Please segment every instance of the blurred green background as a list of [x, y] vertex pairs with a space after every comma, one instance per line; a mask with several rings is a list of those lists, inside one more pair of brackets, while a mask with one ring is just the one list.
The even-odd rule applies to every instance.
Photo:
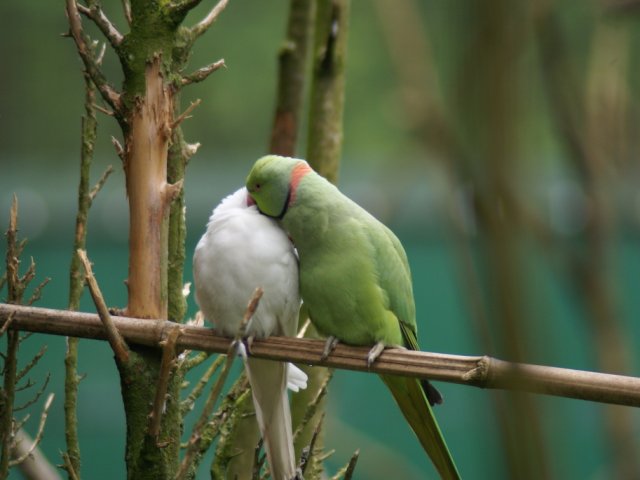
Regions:
[[[634, 1], [483, 1], [353, 0], [350, 24], [343, 159], [339, 187], [394, 230], [406, 246], [413, 274], [421, 344], [424, 350], [467, 355], [487, 354], [534, 363], [638, 375], [640, 366], [635, 344], [640, 332], [640, 248], [640, 206], [638, 149], [639, 11]], [[78, 180], [80, 121], [83, 105], [82, 67], [71, 40], [60, 36], [67, 28], [62, 2], [0, 2], [0, 227], [5, 231], [12, 194], [20, 201], [20, 233], [29, 240], [23, 260], [35, 258], [39, 278], [52, 277], [38, 306], [66, 308]], [[184, 91], [183, 104], [200, 97], [203, 101], [183, 127], [188, 141], [203, 144], [190, 162], [185, 180], [189, 258], [214, 205], [241, 185], [252, 162], [266, 152], [275, 102], [276, 57], [284, 36], [289, 2], [232, 0], [221, 17], [195, 48], [191, 63], [193, 70], [223, 57], [228, 67]], [[435, 413], [464, 477], [489, 479], [513, 477], [513, 445], [519, 445], [543, 465], [544, 476], [558, 478], [638, 478], [637, 452], [640, 418], [636, 410], [561, 398], [529, 397], [523, 402], [471, 387], [439, 383], [446, 402]], [[330, 387], [325, 445], [337, 449], [326, 465], [334, 473], [358, 447], [361, 451], [355, 479], [434, 478], [432, 468], [382, 383], [373, 376], [339, 370]], [[125, 426], [117, 373], [109, 348], [102, 342], [84, 341], [80, 343], [80, 371], [87, 375], [80, 387], [79, 420], [84, 477], [95, 479], [123, 478]], [[116, 170], [94, 203], [89, 219], [88, 252], [109, 305], [126, 305], [128, 223], [123, 171], [109, 139], [120, 134], [114, 121], [102, 114], [93, 179], [112, 163]], [[46, 342], [48, 351], [33, 377], [40, 382], [51, 371], [49, 390], [57, 393], [41, 447], [53, 463], [61, 463], [60, 452], [65, 448], [62, 409], [64, 339], [34, 335], [23, 345], [24, 360]], [[105, 68], [114, 85], [122, 81], [116, 59], [107, 49]], [[124, 25], [117, 1], [104, 7], [120, 27]], [[211, 6], [204, 4], [187, 18], [188, 25]], [[40, 401], [26, 430], [35, 432]], [[90, 299], [84, 298], [82, 310], [94, 311]], [[184, 281], [192, 280], [188, 264]]]

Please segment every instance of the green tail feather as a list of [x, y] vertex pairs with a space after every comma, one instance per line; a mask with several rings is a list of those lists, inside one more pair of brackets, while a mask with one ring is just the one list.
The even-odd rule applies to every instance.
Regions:
[[461, 479], [458, 471], [423, 390], [418, 379], [413, 378], [385, 375], [380, 376], [390, 390], [405, 418], [418, 438], [423, 447], [443, 479]]

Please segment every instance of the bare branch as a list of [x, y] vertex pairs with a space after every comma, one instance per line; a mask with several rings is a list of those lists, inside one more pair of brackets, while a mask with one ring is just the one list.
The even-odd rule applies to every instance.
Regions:
[[306, 468], [314, 454], [315, 444], [321, 430], [325, 415], [325, 412], [323, 412], [315, 428], [309, 445], [303, 448], [301, 456], [299, 468], [304, 475]]
[[98, 104], [94, 104], [93, 107], [95, 110], [99, 111], [104, 114], [108, 116], [115, 116], [115, 112], [112, 110], [107, 109]]
[[191, 10], [200, 4], [202, 0], [175, 0], [170, 3], [168, 8], [173, 11], [178, 12], [187, 12]]
[[183, 86], [203, 81], [211, 74], [224, 66], [226, 69], [226, 64], [224, 59], [219, 60], [199, 69], [192, 73], [182, 78], [181, 83]]
[[360, 450], [359, 449], [355, 451], [347, 465], [341, 469], [333, 476], [331, 480], [340, 480], [341, 478], [344, 480], [350, 480], [352, 477], [355, 470], [356, 464], [359, 457]]
[[112, 165], [109, 165], [105, 170], [98, 181], [94, 186], [89, 193], [89, 198], [92, 203], [96, 196], [102, 188], [110, 175], [113, 171]]
[[9, 462], [9, 466], [14, 466], [18, 465], [26, 460], [32, 453], [41, 441], [49, 410], [55, 396], [52, 392], [45, 402], [41, 416], [37, 434], [30, 448], [18, 458], [14, 459]]
[[31, 305], [38, 301], [41, 297], [42, 289], [48, 284], [51, 279], [47, 277], [35, 288], [31, 296], [27, 302], [27, 305]]
[[69, 454], [63, 451], [62, 455], [64, 463], [61, 467], [68, 472], [69, 480], [79, 480], [78, 476], [76, 473], [72, 463]]
[[[640, 407], [640, 378], [628, 376], [504, 361], [488, 356], [466, 356], [386, 348], [371, 367], [367, 367], [367, 357], [370, 347], [354, 347], [339, 343], [326, 360], [321, 360], [325, 342], [321, 340], [278, 337], [270, 337], [263, 340], [255, 339], [250, 351], [253, 357], [312, 365], [318, 365], [379, 374], [392, 374], [454, 383], [484, 388], [522, 391], [622, 405]], [[105, 340], [107, 335], [98, 315], [93, 314], [0, 303], [0, 329], [13, 312], [14, 318], [10, 329]], [[157, 347], [168, 329], [175, 327], [175, 323], [161, 319], [153, 320], [114, 316], [111, 319], [117, 329], [128, 342]], [[214, 329], [184, 325], [184, 334], [177, 340], [176, 348], [225, 353], [234, 340], [216, 334]]]
[[96, 280], [93, 274], [91, 265], [84, 250], [78, 248], [77, 252], [83, 264], [85, 271], [87, 284], [97, 309], [100, 318], [104, 325], [105, 330], [110, 344], [118, 361], [124, 364], [128, 361], [129, 351], [125, 341], [114, 324]]
[[[36, 446], [22, 463], [18, 467], [21, 473], [25, 479], [50, 480], [61, 480], [61, 476], [55, 466], [53, 466], [37, 446]], [[19, 429], [16, 433], [15, 442], [12, 451], [13, 458], [21, 457], [31, 449], [34, 441], [23, 429]]]
[[124, 164], [125, 164], [126, 158], [125, 154], [124, 149], [121, 144], [116, 138], [112, 136], [111, 139], [112, 143], [114, 146], [118, 155], [123, 163]]
[[214, 6], [203, 20], [202, 20], [191, 29], [192, 35], [196, 38], [200, 36], [207, 31], [210, 26], [214, 23], [217, 18], [225, 8], [229, 0], [219, 0], [219, 2]]
[[130, 0], [122, 0], [122, 4], [125, 18], [129, 25], [131, 25], [132, 21], [132, 17], [131, 10]]
[[189, 114], [197, 107], [201, 104], [201, 99], [197, 99], [196, 101], [192, 102], [191, 103], [189, 107], [180, 115], [174, 120], [171, 127], [174, 129], [180, 125], [183, 121], [189, 118], [193, 118]]
[[11, 325], [14, 319], [14, 312], [12, 312], [8, 317], [4, 323], [0, 328], [0, 337], [1, 337], [5, 334], [7, 330]]
[[83, 30], [80, 16], [76, 0], [66, 0], [66, 11], [70, 27], [70, 32], [76, 44], [77, 50], [85, 66], [87, 72], [105, 101], [113, 108], [118, 118], [121, 118], [121, 95], [108, 83], [95, 58]]
[[22, 368], [16, 375], [16, 381], [20, 381], [39, 361], [45, 353], [47, 349], [47, 345], [45, 343], [40, 349], [34, 356], [29, 363]]
[[325, 396], [327, 392], [328, 385], [333, 375], [333, 370], [329, 370], [322, 383], [315, 397], [308, 405], [303, 418], [300, 422], [293, 434], [294, 442], [311, 420], [315, 414], [319, 406], [321, 401]]
[[98, 3], [93, 3], [90, 8], [81, 4], [77, 4], [77, 10], [92, 20], [101, 31], [115, 50], [118, 51], [123, 39], [123, 36], [108, 18]]
[[218, 356], [211, 364], [207, 370], [198, 381], [196, 385], [192, 390], [187, 397], [181, 404], [181, 410], [183, 415], [192, 410], [196, 401], [201, 395], [206, 385], [210, 379], [220, 367], [226, 357], [222, 356]]
[[[24, 404], [19, 406], [14, 406], [14, 411], [18, 411], [23, 410], [29, 407], [38, 401], [47, 388], [50, 378], [50, 373], [48, 373], [42, 386], [31, 399]], [[20, 391], [24, 389], [29, 388], [35, 384], [28, 378], [27, 385], [17, 388], [16, 387], [16, 391]]]

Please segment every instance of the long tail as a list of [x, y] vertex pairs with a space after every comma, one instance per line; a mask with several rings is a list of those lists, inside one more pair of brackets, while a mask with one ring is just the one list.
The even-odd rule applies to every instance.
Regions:
[[385, 375], [380, 376], [390, 390], [400, 409], [442, 478], [447, 480], [460, 478], [457, 468], [450, 453], [419, 380], [414, 378]]
[[256, 415], [273, 480], [290, 480], [295, 476], [296, 470], [290, 411], [287, 390], [287, 363], [249, 357], [246, 363], [246, 369], [251, 386]]

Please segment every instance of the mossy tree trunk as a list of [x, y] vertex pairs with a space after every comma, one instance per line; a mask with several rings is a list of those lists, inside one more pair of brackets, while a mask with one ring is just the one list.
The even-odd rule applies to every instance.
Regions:
[[[95, 1], [88, 1], [86, 6], [67, 0], [67, 10], [72, 34], [86, 70], [106, 104], [110, 107], [122, 130], [124, 146], [114, 141], [124, 166], [130, 215], [128, 289], [127, 315], [140, 318], [182, 320], [186, 308], [182, 292], [185, 230], [183, 213], [182, 181], [187, 160], [196, 150], [198, 146], [185, 144], [179, 125], [186, 115], [179, 115], [179, 92], [183, 86], [203, 80], [224, 62], [217, 62], [186, 76], [181, 75], [194, 42], [209, 27], [227, 3], [221, 0], [202, 21], [190, 29], [180, 26], [188, 11], [197, 5], [197, 1], [158, 2], [151, 0], [124, 1], [125, 13], [130, 29], [125, 35], [120, 34]], [[129, 357], [117, 360], [127, 425], [126, 460], [128, 478], [145, 479], [174, 478], [178, 467], [182, 418], [179, 407], [180, 369], [173, 373], [168, 381], [164, 408], [151, 415], [162, 415], [159, 433], [150, 433], [150, 416], [159, 382], [159, 375], [169, 375], [169, 369], [161, 369], [161, 349], [132, 346]], [[122, 91], [118, 92], [106, 80], [82, 27], [80, 13], [92, 20], [105, 36], [119, 58], [124, 75]]]

